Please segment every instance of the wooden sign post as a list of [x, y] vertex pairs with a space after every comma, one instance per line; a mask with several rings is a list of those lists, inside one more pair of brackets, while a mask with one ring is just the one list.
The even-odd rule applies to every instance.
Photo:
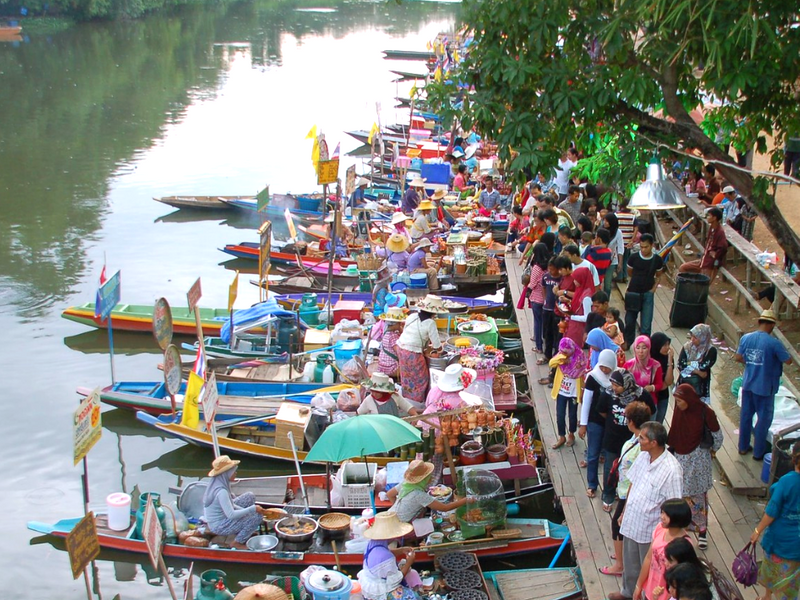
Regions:
[[111, 373], [112, 384], [115, 383], [115, 378], [113, 354], [113, 330], [111, 314], [115, 306], [119, 303], [121, 294], [120, 287], [120, 271], [116, 271], [99, 289], [97, 293], [97, 298], [95, 306], [95, 316], [100, 318], [102, 321], [107, 320], [107, 326], [109, 342], [109, 349]]
[[[258, 230], [260, 238], [259, 257], [259, 298], [263, 303], [268, 297], [268, 292], [270, 264], [271, 236], [271, 221], [266, 221]], [[231, 335], [234, 333], [231, 330]]]
[[152, 563], [155, 568], [160, 569], [166, 581], [173, 600], [178, 600], [163, 559], [162, 550], [162, 546], [164, 538], [164, 531], [157, 514], [151, 497], [149, 498], [146, 507], [142, 527], [142, 534]]
[[95, 519], [93, 512], [89, 512], [72, 530], [66, 537], [66, 544], [73, 576], [75, 580], [83, 573], [87, 591], [87, 598], [92, 598], [92, 592], [86, 567], [100, 554], [100, 544], [97, 536]]
[[215, 425], [215, 417], [219, 401], [216, 378], [215, 372], [212, 372], [205, 385], [205, 392], [202, 399], [202, 404], [207, 430], [211, 432], [215, 458], [219, 458], [220, 454], [218, 443], [217, 433]]

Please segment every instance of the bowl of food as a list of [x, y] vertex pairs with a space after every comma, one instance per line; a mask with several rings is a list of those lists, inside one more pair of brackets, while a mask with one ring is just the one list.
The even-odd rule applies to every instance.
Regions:
[[311, 540], [318, 529], [320, 525], [315, 520], [309, 517], [302, 516], [298, 517], [293, 516], [289, 516], [282, 519], [276, 523], [275, 528], [276, 534], [278, 538], [292, 543], [307, 542]]
[[451, 351], [459, 351], [465, 348], [475, 347], [480, 344], [479, 340], [475, 337], [463, 335], [460, 335], [448, 337], [445, 343], [445, 348]]
[[439, 501], [445, 503], [449, 502], [449, 501], [452, 496], [452, 490], [450, 487], [443, 485], [437, 485], [432, 487], [428, 490], [429, 494], [435, 498]]
[[443, 304], [449, 313], [463, 313], [467, 312], [469, 307], [464, 303], [454, 301], [447, 299], [443, 300]]
[[266, 527], [268, 531], [273, 530], [276, 523], [287, 516], [288, 516], [288, 512], [282, 509], [276, 508], [269, 508], [264, 511], [263, 516], [263, 520]]

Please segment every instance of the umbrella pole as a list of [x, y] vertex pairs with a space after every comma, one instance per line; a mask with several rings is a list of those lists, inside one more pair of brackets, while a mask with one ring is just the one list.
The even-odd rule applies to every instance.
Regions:
[[290, 431], [286, 433], [290, 442], [293, 456], [304, 502], [306, 515], [310, 513], [308, 497], [306, 491], [297, 454], [296, 445], [295, 445], [293, 433]]
[[[377, 513], [375, 502], [374, 489], [374, 485], [368, 485], [370, 496], [370, 502], [373, 513], [375, 516]], [[366, 470], [368, 482], [372, 483], [370, 479], [369, 472], [369, 464], [366, 455], [363, 455], [364, 462]]]
[[331, 463], [326, 461], [326, 485], [327, 503], [327, 507], [330, 512], [332, 510], [331, 491]]

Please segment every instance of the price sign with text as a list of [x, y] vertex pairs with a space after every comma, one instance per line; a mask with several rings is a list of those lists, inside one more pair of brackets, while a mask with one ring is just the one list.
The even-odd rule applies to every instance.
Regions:
[[201, 284], [201, 280], [198, 276], [198, 278], [187, 293], [187, 298], [190, 311], [195, 309], [201, 298], [202, 294]]
[[73, 423], [74, 445], [74, 465], [78, 464], [101, 437], [102, 430], [100, 400], [100, 391], [97, 387], [80, 405], [74, 414]]
[[66, 539], [66, 545], [70, 561], [73, 577], [77, 579], [81, 574], [89, 563], [97, 557], [100, 553], [100, 547], [96, 529], [96, 525], [93, 512], [89, 512], [86, 516], [81, 519], [75, 527], [71, 530]]
[[205, 392], [202, 401], [205, 422], [209, 430], [213, 425], [219, 401], [219, 397], [217, 387], [216, 376], [214, 372], [212, 372], [204, 387], [205, 387]]
[[338, 159], [336, 160], [320, 161], [318, 164], [318, 184], [320, 185], [336, 183], [338, 179], [339, 161]]
[[165, 350], [172, 340], [173, 332], [173, 322], [170, 305], [166, 299], [162, 297], [156, 300], [154, 307], [153, 318], [153, 332], [160, 349]]
[[142, 534], [152, 563], [155, 569], [159, 567], [159, 558], [161, 551], [164, 532], [151, 497], [149, 498], [146, 507], [142, 528]]
[[120, 300], [120, 271], [118, 271], [108, 279], [99, 289], [97, 295], [97, 300], [95, 308], [95, 316], [102, 320], [106, 320]]

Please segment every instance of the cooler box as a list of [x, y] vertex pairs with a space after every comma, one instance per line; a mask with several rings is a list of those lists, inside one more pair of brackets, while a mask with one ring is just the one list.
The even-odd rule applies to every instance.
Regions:
[[327, 330], [321, 330], [313, 328], [309, 328], [305, 330], [304, 345], [304, 350], [307, 352], [312, 352], [317, 350], [321, 350], [330, 346], [330, 342], [331, 332]]
[[333, 312], [333, 323], [337, 324], [344, 319], [360, 321], [361, 319], [361, 312], [364, 310], [366, 303], [362, 301], [352, 301], [340, 300], [334, 305]]
[[334, 345], [334, 355], [336, 363], [340, 370], [344, 367], [345, 363], [355, 356], [360, 355], [362, 348], [362, 340], [360, 339], [337, 341]]
[[374, 489], [375, 474], [377, 466], [374, 462], [367, 465], [361, 462], [351, 462], [343, 465], [338, 473], [341, 485], [341, 494], [346, 507], [367, 507], [371, 506]]

